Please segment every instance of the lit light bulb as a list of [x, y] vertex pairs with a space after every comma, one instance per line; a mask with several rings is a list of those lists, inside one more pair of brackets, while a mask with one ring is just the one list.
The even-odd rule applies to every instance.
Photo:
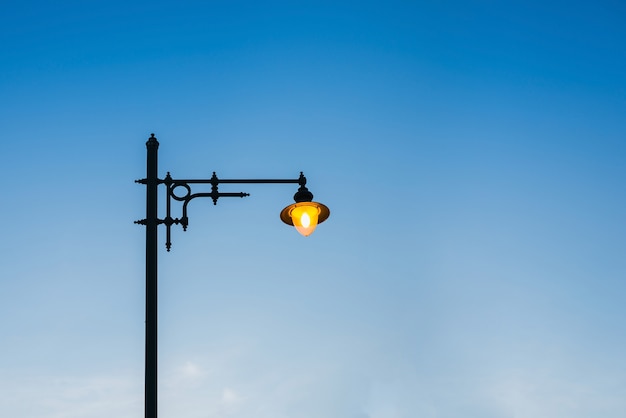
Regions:
[[317, 202], [307, 201], [293, 203], [281, 210], [280, 217], [285, 224], [294, 226], [298, 232], [304, 236], [308, 236], [315, 230], [318, 224], [323, 222], [329, 217], [330, 211], [325, 205]]
[[319, 208], [313, 205], [302, 205], [294, 207], [291, 211], [291, 216], [294, 226], [298, 232], [304, 236], [309, 236], [315, 229], [318, 223]]

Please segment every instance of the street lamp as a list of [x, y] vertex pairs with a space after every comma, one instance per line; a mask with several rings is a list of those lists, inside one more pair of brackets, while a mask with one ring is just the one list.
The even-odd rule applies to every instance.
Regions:
[[293, 225], [299, 233], [305, 236], [310, 235], [315, 229], [318, 224], [324, 222], [328, 217], [330, 213], [329, 208], [320, 203], [312, 201], [313, 195], [305, 186], [306, 180], [301, 172], [300, 177], [303, 181], [299, 181], [300, 187], [294, 196], [295, 203], [284, 208], [281, 212], [280, 216], [282, 221], [289, 225]]
[[[219, 184], [235, 183], [240, 184], [269, 184], [292, 183], [300, 186], [294, 197], [295, 203], [284, 208], [280, 214], [281, 221], [289, 225], [293, 225], [299, 233], [305, 236], [310, 235], [319, 223], [323, 222], [329, 217], [330, 211], [325, 205], [313, 201], [313, 195], [306, 187], [306, 179], [301, 171], [299, 179], [219, 179], [214, 171], [210, 179], [173, 179], [168, 171], [164, 179], [158, 179], [158, 151], [159, 143], [153, 133], [146, 143], [147, 153], [147, 174], [145, 179], [136, 180], [136, 183], [146, 184], [146, 218], [134, 222], [146, 226], [146, 329], [145, 352], [145, 418], [157, 418], [157, 274], [158, 270], [157, 257], [158, 252], [157, 243], [158, 224], [166, 224], [166, 250], [171, 251], [171, 226], [179, 223], [185, 231], [188, 225], [187, 206], [192, 199], [200, 197], [211, 197], [215, 206], [220, 197], [245, 197], [250, 195], [242, 192], [236, 193], [218, 191]], [[166, 216], [162, 219], [158, 218], [158, 187], [161, 183], [166, 186]], [[211, 184], [211, 192], [192, 193], [191, 184]], [[172, 217], [172, 201], [182, 202], [182, 215], [178, 218]]]

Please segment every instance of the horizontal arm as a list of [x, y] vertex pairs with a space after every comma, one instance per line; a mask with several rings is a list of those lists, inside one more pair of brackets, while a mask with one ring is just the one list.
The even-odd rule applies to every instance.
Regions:
[[219, 179], [214, 171], [212, 177], [209, 179], [172, 179], [168, 172], [168, 174], [164, 182], [167, 184], [209, 184], [216, 186], [221, 183], [224, 184], [295, 184], [306, 185], [306, 178], [301, 171], [299, 179]]
[[[295, 184], [299, 183], [300, 179], [218, 179], [217, 184], [227, 183], [236, 184], [281, 184], [289, 184], [287, 183]], [[173, 183], [203, 184], [212, 184], [215, 182], [210, 179], [172, 179]]]

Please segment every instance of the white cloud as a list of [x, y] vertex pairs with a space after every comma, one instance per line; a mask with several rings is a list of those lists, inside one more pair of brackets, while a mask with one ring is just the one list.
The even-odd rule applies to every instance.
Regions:
[[58, 377], [41, 376], [37, 377], [16, 377], [0, 380], [0, 416], [18, 418], [105, 418], [113, 416], [117, 418], [128, 418], [141, 416], [143, 408], [143, 384], [139, 378], [126, 376], [66, 377]]
[[[462, 416], [469, 418], [586, 418], [593, 415], [608, 418], [622, 418], [626, 412], [626, 380], [617, 373], [571, 371], [553, 368], [515, 369], [498, 368], [447, 371], [433, 370], [420, 372], [409, 367], [385, 373], [372, 363], [362, 364], [359, 371], [345, 362], [310, 363], [297, 358], [282, 358], [265, 364], [248, 356], [253, 354], [241, 352], [233, 357], [222, 355], [190, 356], [195, 360], [183, 360], [169, 368], [163, 367], [159, 388], [159, 409], [161, 418], [241, 418], [253, 416], [257, 418], [414, 418], [455, 418]], [[15, 418], [135, 418], [143, 415], [143, 374], [132, 376], [115, 375], [83, 377], [11, 377], [0, 374], [0, 416]], [[389, 358], [383, 369], [388, 371], [394, 363]]]
[[222, 403], [228, 405], [232, 405], [240, 402], [242, 399], [235, 391], [229, 388], [225, 388], [222, 392]]
[[190, 361], [188, 361], [180, 368], [180, 372], [181, 372], [183, 377], [188, 378], [198, 378], [204, 376], [205, 374], [198, 365]]
[[491, 403], [502, 415], [517, 418], [531, 417], [540, 418], [567, 418], [595, 416], [612, 417], [622, 417], [626, 412], [626, 383], [590, 375], [585, 378], [559, 375], [538, 371], [521, 370], [507, 373], [491, 380], [486, 388], [486, 401]]

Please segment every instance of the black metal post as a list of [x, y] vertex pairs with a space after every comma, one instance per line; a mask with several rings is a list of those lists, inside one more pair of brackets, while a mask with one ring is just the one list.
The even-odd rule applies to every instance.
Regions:
[[157, 257], [157, 234], [159, 221], [157, 211], [158, 205], [157, 200], [159, 180], [158, 175], [158, 151], [159, 143], [153, 133], [146, 143], [147, 151], [146, 204], [146, 313], [145, 358], [145, 418], [157, 418], [157, 274], [158, 270]]

